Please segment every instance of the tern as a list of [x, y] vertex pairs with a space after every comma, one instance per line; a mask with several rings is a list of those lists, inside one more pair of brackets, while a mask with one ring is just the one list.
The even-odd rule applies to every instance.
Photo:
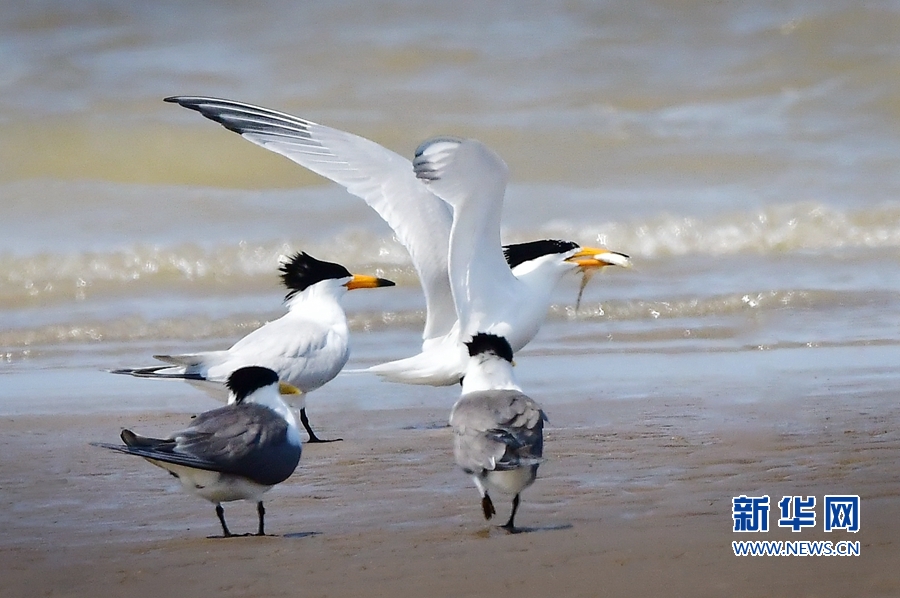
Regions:
[[490, 520], [496, 512], [488, 490], [514, 495], [511, 513], [507, 522], [501, 527], [511, 533], [517, 532], [514, 521], [520, 502], [520, 493], [534, 482], [543, 452], [543, 424], [547, 419], [545, 413], [535, 401], [523, 393], [514, 378], [512, 370], [513, 353], [510, 345], [504, 338], [492, 334], [478, 333], [466, 345], [470, 357], [462, 384], [461, 396], [452, 409], [449, 421], [454, 433], [454, 454], [456, 462], [473, 480], [481, 495], [484, 518]]
[[299, 393], [297, 389], [279, 381], [277, 373], [267, 368], [252, 366], [238, 369], [228, 377], [227, 386], [233, 399], [230, 404], [198, 415], [187, 428], [162, 439], [141, 436], [127, 429], [121, 432], [122, 445], [91, 443], [96, 446], [144, 458], [152, 464], [164, 469], [179, 480], [184, 490], [214, 503], [217, 516], [221, 524], [224, 537], [234, 537], [226, 523], [221, 503], [238, 500], [256, 501], [258, 517], [257, 535], [265, 536], [264, 519], [265, 512], [261, 495], [290, 476], [298, 465], [303, 449], [294, 411], [282, 400], [280, 393]]
[[352, 275], [343, 265], [319, 260], [301, 251], [280, 266], [281, 278], [288, 291], [285, 301], [288, 310], [285, 315], [258, 328], [225, 350], [176, 355], [153, 355], [168, 365], [113, 370], [113, 373], [126, 374], [138, 377], [164, 379], [183, 379], [205, 387], [210, 383], [223, 384], [231, 373], [242, 366], [259, 365], [275, 370], [281, 380], [300, 390], [300, 394], [287, 396], [291, 406], [299, 410], [301, 422], [309, 436], [309, 442], [327, 442], [317, 436], [310, 425], [306, 411], [306, 394], [326, 384], [342, 370], [349, 358], [349, 331], [345, 313], [339, 302], [347, 290], [393, 286], [393, 281], [366, 275]]
[[409, 253], [421, 282], [426, 302], [426, 317], [421, 354], [363, 369], [393, 381], [413, 384], [446, 385], [458, 383], [466, 367], [466, 350], [461, 341], [484, 329], [505, 336], [517, 352], [537, 334], [547, 314], [553, 289], [565, 273], [579, 270], [586, 271], [610, 265], [629, 267], [629, 256], [603, 248], [582, 247], [571, 241], [545, 240], [502, 247], [500, 241], [500, 216], [508, 173], [504, 161], [480, 142], [446, 137], [431, 140], [420, 146], [414, 163], [370, 140], [288, 114], [232, 100], [193, 96], [177, 96], [164, 99], [195, 111], [247, 139], [345, 187], [352, 194], [361, 198], [385, 220]]

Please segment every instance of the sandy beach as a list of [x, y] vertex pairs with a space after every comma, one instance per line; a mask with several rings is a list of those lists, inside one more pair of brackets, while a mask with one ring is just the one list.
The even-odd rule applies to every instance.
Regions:
[[[405, 0], [227, 3], [82, 0], [4, 3], [0, 26], [0, 431], [0, 598], [138, 596], [209, 597], [641, 597], [900, 596], [900, 317], [900, 58], [898, 2], [557, 2], [427, 3]], [[508, 517], [510, 500], [496, 496], [497, 521], [484, 522], [474, 484], [454, 464], [447, 418], [460, 389], [396, 385], [346, 371], [411, 356], [421, 349], [426, 306], [419, 276], [401, 239], [359, 196], [377, 188], [354, 178], [351, 192], [162, 98], [187, 94], [226, 98], [269, 108], [364, 137], [411, 161], [422, 141], [441, 134], [479, 139], [500, 155], [510, 169], [500, 233], [503, 244], [554, 238], [628, 253], [633, 269], [607, 268], [579, 293], [582, 277], [568, 274], [556, 289], [542, 331], [516, 356], [518, 381], [548, 412], [544, 462], [515, 519], [526, 533], [508, 535], [495, 527]], [[223, 538], [212, 504], [182, 492], [173, 478], [148, 463], [89, 445], [117, 441], [123, 426], [148, 435], [167, 434], [218, 403], [182, 382], [158, 383], [106, 373], [111, 369], [154, 365], [153, 355], [224, 349], [285, 310], [277, 269], [282, 257], [298, 251], [396, 281], [396, 287], [346, 295], [353, 351], [345, 372], [309, 396], [310, 417], [321, 436], [345, 441], [306, 447], [296, 474], [266, 495], [268, 537]], [[732, 541], [859, 541], [859, 557], [737, 557]], [[733, 533], [732, 498], [769, 495], [769, 533]], [[824, 532], [822, 500], [832, 494], [860, 496], [860, 530]], [[816, 526], [796, 533], [776, 525], [782, 496], [816, 496]], [[224, 505], [233, 532], [256, 531], [256, 507], [244, 502]]]
[[[164, 433], [185, 424], [189, 414], [114, 414], [4, 418], [1, 565], [4, 574], [4, 596], [95, 596], [137, 594], [244, 596], [518, 596], [681, 595], [704, 596], [896, 596], [900, 591], [896, 539], [900, 533], [900, 493], [896, 465], [900, 459], [899, 407], [890, 395], [861, 397], [802, 399], [786, 405], [720, 405], [706, 401], [594, 401], [554, 406], [546, 436], [547, 459], [534, 486], [525, 492], [517, 521], [526, 532], [511, 536], [482, 520], [476, 489], [454, 465], [444, 409], [323, 412], [317, 417], [326, 435], [342, 431], [344, 442], [307, 446], [294, 477], [266, 495], [268, 537], [223, 539], [211, 504], [178, 491], [174, 480], [149, 464], [87, 445], [90, 440], [112, 441], [124, 425], [148, 433]], [[797, 534], [775, 526], [766, 534], [733, 534], [730, 498], [741, 494], [768, 493], [775, 504], [782, 495], [860, 494], [861, 531], [823, 533], [821, 524]], [[735, 557], [730, 544], [735, 539], [861, 541], [860, 557]], [[228, 523], [236, 533], [255, 531], [256, 515], [251, 503], [226, 504]], [[497, 498], [499, 524], [508, 516], [509, 502]]]

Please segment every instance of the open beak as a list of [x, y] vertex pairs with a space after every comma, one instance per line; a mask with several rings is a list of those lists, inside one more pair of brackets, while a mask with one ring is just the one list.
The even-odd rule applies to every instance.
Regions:
[[573, 262], [583, 269], [600, 268], [611, 265], [627, 268], [631, 267], [631, 262], [628, 255], [603, 248], [583, 247], [579, 252], [568, 258], [566, 261]]
[[285, 382], [279, 382], [279, 390], [280, 394], [285, 395], [299, 395], [304, 394], [298, 388], [292, 385]]
[[352, 279], [344, 285], [350, 290], [365, 288], [376, 288], [380, 287], [395, 286], [394, 282], [386, 279], [365, 275], [354, 275]]

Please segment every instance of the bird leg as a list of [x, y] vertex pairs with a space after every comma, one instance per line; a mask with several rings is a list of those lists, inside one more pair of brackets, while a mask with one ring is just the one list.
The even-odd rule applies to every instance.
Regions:
[[482, 507], [485, 519], [489, 520], [496, 512], [490, 496], [488, 494], [487, 490], [481, 480], [481, 475], [484, 475], [484, 471], [480, 474], [472, 475], [472, 479], [482, 497]]
[[520, 495], [516, 494], [512, 502], [512, 511], [508, 521], [501, 527], [510, 533], [518, 533], [517, 529], [514, 525], [514, 518], [516, 514], [520, 501]]
[[485, 492], [485, 493], [482, 499], [482, 507], [484, 516], [486, 520], [490, 520], [496, 512], [490, 496]]
[[265, 536], [264, 527], [264, 523], [265, 509], [261, 500], [257, 504], [257, 509], [259, 520], [259, 524], [258, 529], [257, 536]]
[[309, 436], [308, 443], [323, 443], [341, 441], [342, 439], [340, 438], [329, 440], [320, 439], [311, 428], [306, 412], [305, 407], [300, 410], [300, 419]]
[[224, 516], [224, 510], [221, 504], [216, 504], [216, 513], [219, 519], [222, 526], [223, 532], [223, 537], [228, 538], [232, 537], [233, 535], [229, 530], [226, 524]]

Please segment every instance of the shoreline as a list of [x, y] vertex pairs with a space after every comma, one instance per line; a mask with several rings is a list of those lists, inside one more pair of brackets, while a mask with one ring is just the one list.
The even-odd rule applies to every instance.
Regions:
[[[4, 501], [0, 558], [10, 596], [94, 596], [99, 593], [200, 591], [220, 595], [413, 596], [503, 595], [541, 596], [560, 591], [567, 595], [691, 593], [695, 595], [895, 595], [900, 589], [900, 572], [893, 566], [900, 523], [900, 494], [896, 466], [900, 459], [899, 407], [885, 394], [868, 400], [807, 399], [789, 407], [797, 418], [784, 420], [786, 405], [713, 406], [680, 400], [603, 401], [554, 405], [546, 435], [547, 458], [534, 485], [524, 492], [517, 522], [528, 532], [510, 536], [481, 519], [477, 492], [466, 475], [454, 468], [449, 428], [442, 426], [444, 409], [324, 412], [319, 417], [324, 435], [344, 435], [345, 442], [307, 446], [295, 476], [265, 495], [268, 538], [207, 539], [220, 531], [212, 505], [178, 490], [177, 483], [149, 464], [87, 445], [90, 440], [111, 441], [124, 425], [148, 433], [172, 431], [187, 422], [186, 414], [132, 413], [3, 417]], [[820, 526], [794, 534], [771, 523], [768, 534], [732, 534], [731, 497], [766, 492], [776, 501], [782, 495], [860, 494], [861, 531], [824, 533]], [[734, 557], [731, 540], [860, 540], [860, 558]], [[224, 504], [229, 524], [236, 533], [255, 530], [255, 508], [247, 502]], [[497, 524], [509, 513], [508, 497], [497, 496]], [[604, 423], [596, 423], [596, 410], [604, 410]]]

